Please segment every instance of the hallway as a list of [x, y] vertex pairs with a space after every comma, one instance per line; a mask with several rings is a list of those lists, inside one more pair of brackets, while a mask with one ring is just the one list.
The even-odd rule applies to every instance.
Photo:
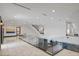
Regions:
[[5, 37], [4, 42], [1, 46], [2, 49], [0, 55], [5, 56], [51, 56], [47, 54], [41, 50], [32, 46], [27, 43], [26, 43], [21, 40], [17, 38], [19, 37], [8, 37], [10, 38], [6, 38]]

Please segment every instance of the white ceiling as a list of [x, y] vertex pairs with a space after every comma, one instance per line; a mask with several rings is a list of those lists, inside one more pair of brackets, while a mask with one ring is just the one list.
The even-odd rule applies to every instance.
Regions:
[[[28, 18], [33, 19], [34, 19], [34, 22], [32, 21], [33, 22], [29, 21], [29, 22], [34, 23], [38, 23], [41, 22], [41, 24], [43, 20], [48, 22], [50, 20], [51, 23], [51, 20], [58, 20], [56, 21], [60, 20], [58, 21], [65, 20], [78, 20], [79, 18], [79, 4], [77, 3], [72, 4], [74, 3], [19, 3], [19, 5], [23, 5], [22, 6], [30, 8], [32, 10], [26, 10], [28, 11], [28, 15], [31, 16]], [[52, 12], [53, 9], [55, 12]], [[49, 20], [44, 20], [47, 19]], [[24, 8], [23, 7], [23, 9], [24, 9]], [[44, 14], [44, 15], [43, 16], [43, 14]], [[36, 21], [37, 22], [35, 22], [35, 21]], [[38, 21], [39, 21], [40, 22], [38, 22]], [[44, 23], [44, 22], [43, 21], [43, 23]]]
[[[11, 19], [15, 19], [14, 18], [18, 20], [21, 20], [19, 19], [24, 20], [22, 19], [29, 21], [27, 22], [36, 23], [42, 23], [43, 22], [44, 24], [44, 21], [48, 23], [49, 19], [51, 23], [52, 19], [53, 21], [58, 20], [56, 21], [60, 20], [58, 21], [63, 20], [67, 20], [65, 19], [71, 20], [73, 19], [78, 20], [79, 18], [79, 4], [77, 3], [72, 4], [74, 3], [18, 3], [18, 4], [23, 6], [26, 7], [30, 8], [31, 10], [26, 9], [22, 7], [18, 6], [14, 4], [0, 4], [0, 5], [4, 6], [0, 9], [2, 9], [4, 15], [6, 15], [9, 19], [7, 20]], [[55, 10], [55, 12], [52, 12], [52, 10]]]
[[[73, 17], [71, 16], [75, 14], [75, 16], [78, 16], [79, 12], [79, 4], [75, 3], [74, 4], [70, 3], [71, 4], [65, 3], [34, 3], [36, 4], [32, 3], [26, 3], [24, 4], [20, 3], [20, 5], [22, 5], [26, 7], [28, 7], [32, 10], [29, 10], [30, 14], [32, 15], [32, 14], [39, 17], [44, 17], [42, 14], [43, 13], [44, 13], [48, 16], [45, 17], [56, 17], [56, 18], [61, 17]], [[57, 11], [54, 13], [51, 11], [53, 10]]]

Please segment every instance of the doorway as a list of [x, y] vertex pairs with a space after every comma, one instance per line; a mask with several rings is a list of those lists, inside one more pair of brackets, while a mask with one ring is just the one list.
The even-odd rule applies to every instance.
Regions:
[[16, 34], [17, 36], [21, 35], [21, 27], [16, 27]]

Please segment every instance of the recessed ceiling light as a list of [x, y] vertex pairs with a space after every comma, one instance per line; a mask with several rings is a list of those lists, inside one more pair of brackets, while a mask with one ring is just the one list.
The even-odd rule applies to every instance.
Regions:
[[53, 13], [57, 11], [56, 10], [52, 10]]

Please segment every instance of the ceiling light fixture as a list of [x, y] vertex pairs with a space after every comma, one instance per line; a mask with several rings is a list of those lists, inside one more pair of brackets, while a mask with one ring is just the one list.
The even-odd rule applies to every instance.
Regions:
[[56, 10], [52, 10], [53, 13], [57, 11]]

